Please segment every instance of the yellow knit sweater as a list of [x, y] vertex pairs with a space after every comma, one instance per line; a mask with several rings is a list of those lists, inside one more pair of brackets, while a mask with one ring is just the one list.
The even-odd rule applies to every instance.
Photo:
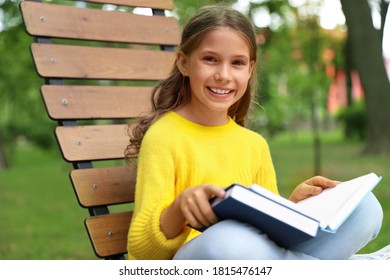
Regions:
[[160, 229], [160, 217], [165, 208], [186, 188], [202, 184], [214, 184], [218, 186], [225, 187], [233, 183], [248, 185], [256, 183], [278, 194], [275, 173], [267, 142], [259, 134], [237, 125], [231, 118], [226, 125], [218, 126], [203, 126], [189, 121], [174, 112], [168, 112], [149, 128], [143, 140], [139, 154], [136, 192], [134, 213], [128, 237], [128, 245], [129, 259], [171, 259], [179, 248], [185, 243], [201, 233], [186, 226], [179, 236], [168, 240]]

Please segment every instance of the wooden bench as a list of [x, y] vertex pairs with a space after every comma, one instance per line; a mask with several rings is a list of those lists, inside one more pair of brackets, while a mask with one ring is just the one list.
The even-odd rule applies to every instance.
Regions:
[[[31, 46], [31, 51], [38, 75], [45, 79], [41, 91], [49, 117], [58, 123], [54, 133], [64, 159], [73, 165], [70, 177], [79, 204], [90, 212], [84, 221], [95, 253], [99, 258], [112, 259], [126, 259], [128, 229], [132, 214], [131, 210], [134, 197], [136, 171], [134, 167], [126, 165], [124, 161], [124, 150], [128, 143], [127, 123], [141, 113], [149, 110], [152, 86], [167, 75], [171, 68], [175, 58], [174, 50], [180, 39], [178, 23], [174, 17], [165, 16], [165, 10], [173, 10], [173, 0], [89, 0], [74, 2], [70, 1], [60, 4], [31, 1], [21, 1], [20, 6], [27, 33], [35, 38]], [[152, 15], [135, 14], [137, 7], [151, 8]]]

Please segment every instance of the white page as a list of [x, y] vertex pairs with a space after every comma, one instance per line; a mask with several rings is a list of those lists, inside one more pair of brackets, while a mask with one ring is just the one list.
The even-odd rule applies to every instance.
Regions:
[[[364, 197], [364, 195], [373, 189], [380, 180], [378, 176], [372, 173], [341, 183], [335, 187], [323, 190], [319, 195], [310, 197], [297, 203], [298, 208], [303, 212], [319, 220], [321, 228], [327, 228], [331, 222], [331, 226], [330, 230], [335, 230], [353, 210], [356, 206], [357, 202]], [[338, 215], [335, 214], [339, 211]]]
[[252, 190], [258, 193], [275, 201], [288, 207], [296, 210], [299, 211], [297, 207], [297, 204], [289, 200], [288, 199], [278, 195], [258, 185], [254, 184], [249, 187], [252, 189]]

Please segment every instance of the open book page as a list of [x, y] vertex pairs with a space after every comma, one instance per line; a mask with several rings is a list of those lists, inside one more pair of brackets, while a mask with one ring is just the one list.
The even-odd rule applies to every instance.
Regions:
[[297, 204], [289, 200], [288, 199], [278, 195], [264, 188], [259, 186], [259, 185], [254, 184], [250, 186], [250, 189], [264, 196], [272, 199], [272, 200], [288, 207], [296, 210], [299, 211], [299, 209], [297, 206]]
[[319, 195], [310, 197], [297, 203], [298, 208], [303, 212], [315, 218], [320, 221], [320, 227], [334, 232], [357, 206], [361, 199], [374, 188], [381, 178], [372, 173], [366, 175], [341, 183], [335, 187], [323, 190]]

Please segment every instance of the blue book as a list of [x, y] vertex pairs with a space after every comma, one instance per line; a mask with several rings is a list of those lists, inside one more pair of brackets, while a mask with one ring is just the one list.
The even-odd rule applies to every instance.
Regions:
[[210, 200], [211, 205], [219, 220], [232, 219], [238, 220], [253, 225], [265, 233], [274, 241], [281, 246], [289, 248], [316, 236], [319, 230], [335, 233], [340, 226], [348, 217], [367, 193], [369, 193], [379, 182], [382, 178], [373, 173], [372, 173], [338, 184], [337, 187], [325, 189], [318, 195], [310, 197], [297, 203], [291, 201], [273, 193], [257, 185], [254, 185], [246, 187], [238, 184], [233, 184], [226, 189], [226, 196], [223, 198], [214, 198]]

